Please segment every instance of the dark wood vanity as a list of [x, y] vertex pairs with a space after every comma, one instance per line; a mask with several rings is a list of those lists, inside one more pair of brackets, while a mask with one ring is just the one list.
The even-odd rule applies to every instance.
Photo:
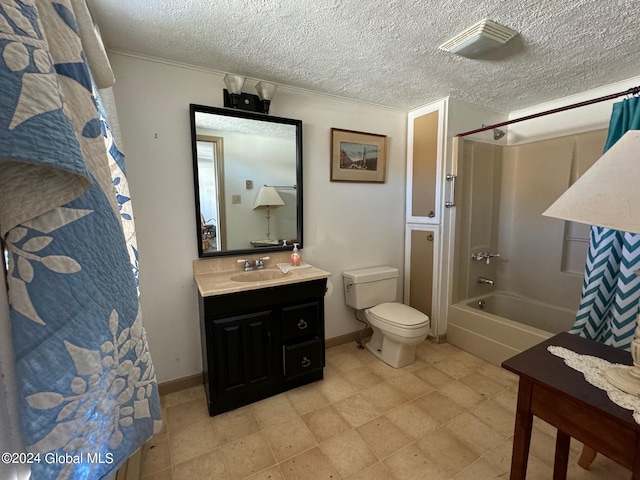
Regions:
[[208, 296], [204, 296], [199, 291], [200, 322], [205, 391], [210, 415], [216, 415], [323, 378], [324, 356], [324, 298], [327, 277]]

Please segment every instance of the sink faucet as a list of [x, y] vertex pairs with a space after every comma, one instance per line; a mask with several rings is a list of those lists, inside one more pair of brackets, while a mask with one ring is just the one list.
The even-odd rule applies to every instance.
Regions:
[[478, 277], [477, 278], [477, 283], [481, 284], [494, 285], [494, 281], [490, 279], [480, 276]]
[[238, 259], [236, 263], [243, 263], [244, 271], [250, 271], [260, 269], [265, 269], [264, 261], [270, 259], [270, 257], [260, 257], [256, 259], [251, 260], [247, 259]]

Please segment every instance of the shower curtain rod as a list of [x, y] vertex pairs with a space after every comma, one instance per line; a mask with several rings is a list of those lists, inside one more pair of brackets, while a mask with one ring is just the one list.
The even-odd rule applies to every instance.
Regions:
[[552, 114], [609, 100], [617, 98], [621, 96], [630, 95], [638, 95], [640, 92], [640, 85], [629, 89], [625, 91], [573, 104], [519, 118], [483, 127], [478, 129], [462, 133], [455, 135], [458, 137], [462, 137], [481, 132], [494, 129], [503, 126]]

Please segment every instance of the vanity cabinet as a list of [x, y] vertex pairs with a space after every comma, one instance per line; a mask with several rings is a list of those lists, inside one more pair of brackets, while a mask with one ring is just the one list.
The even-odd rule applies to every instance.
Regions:
[[216, 415], [310, 382], [322, 379], [324, 363], [324, 295], [326, 287], [326, 278], [316, 280], [205, 297], [199, 294], [201, 331], [204, 374], [204, 383], [210, 415]]

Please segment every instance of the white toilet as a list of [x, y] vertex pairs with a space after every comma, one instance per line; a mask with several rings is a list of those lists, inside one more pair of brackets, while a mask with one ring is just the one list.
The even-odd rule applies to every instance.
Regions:
[[430, 323], [429, 317], [413, 308], [396, 301], [398, 270], [392, 267], [383, 266], [343, 272], [346, 304], [357, 310], [364, 310], [366, 320], [373, 329], [372, 339], [366, 344], [366, 348], [386, 363], [396, 368], [404, 367], [414, 362], [416, 345], [425, 340], [429, 331]]

